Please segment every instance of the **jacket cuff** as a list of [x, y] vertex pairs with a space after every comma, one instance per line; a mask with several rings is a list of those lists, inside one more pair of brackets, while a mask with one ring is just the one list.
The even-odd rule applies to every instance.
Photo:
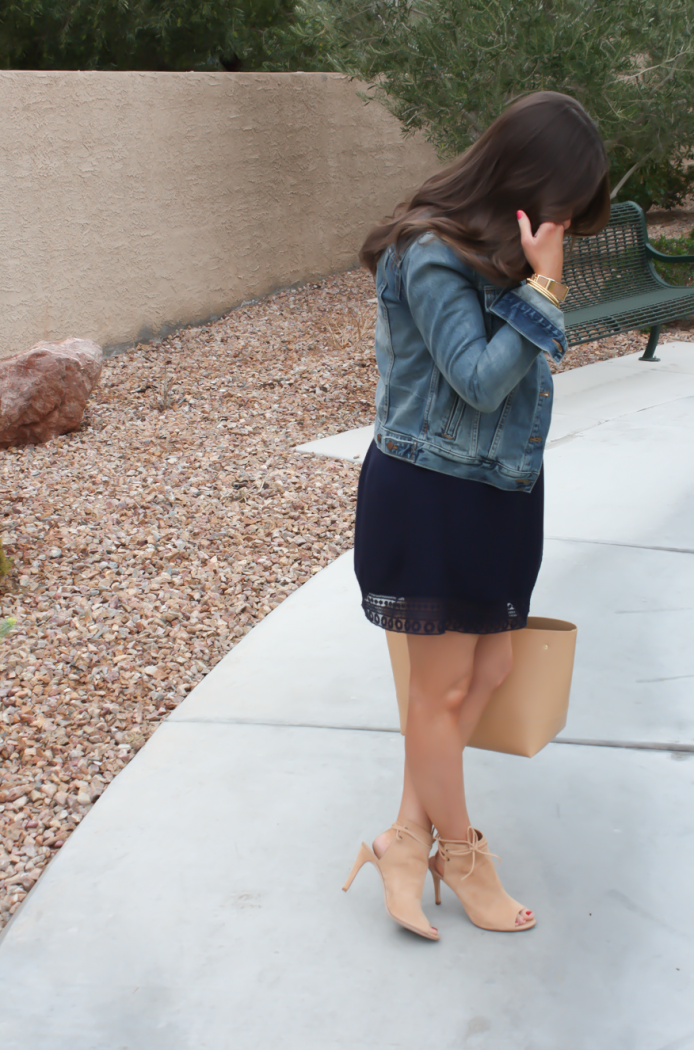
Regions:
[[550, 355], [556, 363], [560, 363], [568, 348], [565, 333], [563, 312], [541, 293], [528, 285], [524, 284], [505, 293], [489, 306], [490, 311], [500, 317], [536, 346]]

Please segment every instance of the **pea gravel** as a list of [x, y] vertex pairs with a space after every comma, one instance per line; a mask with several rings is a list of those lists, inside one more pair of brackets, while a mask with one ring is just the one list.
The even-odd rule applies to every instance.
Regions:
[[[108, 361], [79, 431], [41, 446], [6, 450], [0, 458], [3, 544], [13, 570], [0, 581], [0, 617], [16, 617], [16, 626], [0, 648], [0, 926], [16, 910], [46, 865], [108, 785], [174, 707], [236, 642], [289, 594], [352, 545], [358, 465], [294, 452], [296, 444], [371, 423], [376, 377], [373, 354], [374, 292], [370, 276], [354, 270], [237, 309], [219, 320], [134, 349]], [[632, 333], [571, 351], [563, 368], [631, 352], [645, 345], [646, 335]], [[692, 331], [676, 331], [663, 337], [693, 339]]]

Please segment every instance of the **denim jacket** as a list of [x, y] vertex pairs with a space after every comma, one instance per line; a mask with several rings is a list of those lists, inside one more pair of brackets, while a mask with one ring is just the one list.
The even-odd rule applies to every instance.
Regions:
[[539, 475], [551, 417], [553, 386], [550, 370], [542, 350], [559, 363], [567, 350], [562, 311], [536, 290], [524, 284], [511, 289], [498, 287], [464, 263], [446, 243], [430, 232], [413, 242], [400, 256], [391, 245], [379, 259], [376, 277], [378, 301], [375, 347], [380, 377], [376, 394], [375, 440], [381, 451], [430, 469], [490, 484], [501, 489], [530, 491]]

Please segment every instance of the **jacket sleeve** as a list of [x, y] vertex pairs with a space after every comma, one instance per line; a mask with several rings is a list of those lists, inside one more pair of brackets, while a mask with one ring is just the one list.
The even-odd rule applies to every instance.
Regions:
[[403, 288], [412, 317], [438, 369], [460, 397], [477, 410], [484, 412], [495, 411], [528, 371], [539, 353], [544, 350], [556, 359], [561, 359], [566, 347], [562, 312], [536, 290], [525, 286], [504, 293], [488, 308], [507, 323], [487, 342], [483, 313], [476, 289], [451, 249], [436, 238], [416, 242], [406, 253], [402, 262]]

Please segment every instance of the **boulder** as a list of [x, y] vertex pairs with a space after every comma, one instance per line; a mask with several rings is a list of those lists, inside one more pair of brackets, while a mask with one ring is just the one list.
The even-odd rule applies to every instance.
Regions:
[[0, 448], [19, 445], [43, 443], [58, 435], [74, 430], [80, 425], [88, 398], [99, 379], [103, 364], [103, 354], [100, 346], [89, 340], [70, 338], [56, 343], [42, 342], [25, 352], [0, 360]]

